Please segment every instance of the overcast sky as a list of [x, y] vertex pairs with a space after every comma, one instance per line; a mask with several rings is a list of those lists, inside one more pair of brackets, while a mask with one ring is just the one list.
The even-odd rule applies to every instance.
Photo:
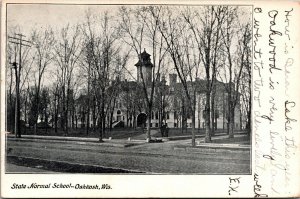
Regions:
[[[93, 14], [100, 15], [104, 13], [105, 11], [109, 11], [109, 15], [114, 15], [118, 10], [120, 6], [116, 5], [77, 5], [39, 4], [7, 4], [7, 26], [9, 30], [16, 26], [21, 26], [21, 32], [29, 37], [30, 34], [33, 29], [39, 29], [43, 30], [47, 27], [51, 27], [54, 31], [57, 34], [61, 28], [69, 23], [71, 27], [77, 24], [83, 24], [85, 20], [85, 13], [89, 8]], [[133, 72], [133, 75], [136, 76], [136, 71], [134, 65], [137, 60], [133, 57], [128, 64], [128, 69]], [[242, 18], [245, 17], [249, 18], [249, 15], [241, 15], [238, 17]], [[247, 7], [246, 10], [250, 11], [252, 7]]]
[[52, 27], [56, 31], [62, 27], [69, 23], [72, 26], [78, 23], [84, 23], [85, 13], [89, 8], [95, 14], [103, 12], [109, 10], [111, 14], [111, 12], [115, 12], [118, 8], [118, 6], [94, 5], [68, 5], [36, 4], [8, 4], [7, 9], [7, 17], [8, 27], [12, 27], [16, 25], [20, 25], [22, 27], [22, 31], [29, 34], [33, 28], [40, 28], [42, 29], [48, 26]]

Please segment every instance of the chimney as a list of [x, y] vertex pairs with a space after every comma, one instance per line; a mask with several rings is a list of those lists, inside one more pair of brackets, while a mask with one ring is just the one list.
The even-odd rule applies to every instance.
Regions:
[[177, 81], [177, 74], [169, 74], [169, 79], [170, 85], [175, 85]]

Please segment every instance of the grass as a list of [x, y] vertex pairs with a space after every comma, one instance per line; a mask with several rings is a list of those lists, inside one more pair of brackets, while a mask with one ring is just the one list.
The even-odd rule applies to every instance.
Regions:
[[229, 143], [227, 144], [231, 143], [235, 143], [248, 144], [248, 145], [250, 144], [250, 140], [249, 136], [241, 136], [243, 137], [239, 137], [229, 138], [227, 137], [223, 139], [218, 139], [212, 140], [212, 143], [223, 143], [221, 144]]
[[[82, 128], [74, 129], [70, 128], [67, 136], [62, 129], [58, 129], [56, 133], [54, 129], [38, 129], [36, 135], [53, 136], [59, 136], [78, 137], [88, 137], [95, 138], [99, 137], [99, 131], [93, 131], [93, 129], [90, 129], [89, 133], [86, 132], [86, 129], [80, 129]], [[128, 129], [117, 129], [119, 130], [114, 130], [112, 131], [106, 130], [104, 137], [124, 138], [133, 134], [137, 134], [139, 133], [138, 130]], [[26, 131], [22, 130], [22, 134], [27, 135], [35, 135], [35, 134], [33, 129], [28, 129], [27, 127]]]
[[[89, 133], [87, 135], [86, 130], [86, 129], [81, 128], [75, 129], [70, 128], [69, 131], [68, 135], [65, 135], [63, 130], [59, 128], [57, 132], [56, 133], [54, 129], [50, 128], [51, 129], [38, 129], [37, 134], [35, 135], [54, 136], [62, 136], [75, 137], [79, 137], [98, 138], [99, 136], [99, 132], [98, 130], [94, 131], [91, 128]], [[107, 138], [111, 137], [114, 139], [128, 139], [129, 137], [137, 139], [145, 139], [146, 137], [146, 130], [143, 132], [141, 128], [134, 129], [130, 128], [121, 128], [117, 129], [113, 129], [112, 131], [109, 131], [108, 128], [103, 136], [103, 138]], [[182, 132], [181, 128], [170, 128], [169, 131], [168, 135], [169, 137], [180, 136], [190, 136], [192, 132], [191, 133], [191, 129], [183, 130]], [[161, 133], [159, 128], [151, 128], [151, 136], [154, 137], [161, 137]], [[27, 128], [26, 130], [24, 129], [21, 130], [22, 134], [27, 135], [33, 135], [35, 134], [33, 129], [31, 128]], [[196, 129], [195, 134], [198, 135], [204, 135], [205, 132], [204, 129]], [[215, 134], [219, 134], [225, 132], [221, 129], [217, 129], [219, 130], [216, 130]], [[235, 140], [232, 141], [228, 140], [228, 142], [234, 142]]]

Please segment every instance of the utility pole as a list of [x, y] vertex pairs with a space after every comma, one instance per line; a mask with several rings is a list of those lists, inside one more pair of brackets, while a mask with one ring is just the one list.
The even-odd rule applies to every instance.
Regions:
[[30, 43], [32, 42], [22, 39], [22, 38], [26, 36], [22, 34], [14, 34], [20, 38], [15, 37], [11, 37], [9, 36], [7, 37], [12, 40], [9, 40], [10, 43], [13, 43], [19, 45], [19, 63], [17, 63], [17, 45], [15, 48], [15, 61], [11, 63], [15, 70], [16, 88], [16, 93], [15, 108], [15, 112], [14, 131], [16, 139], [21, 137], [20, 118], [20, 84], [22, 65], [22, 46], [32, 47], [26, 43]]

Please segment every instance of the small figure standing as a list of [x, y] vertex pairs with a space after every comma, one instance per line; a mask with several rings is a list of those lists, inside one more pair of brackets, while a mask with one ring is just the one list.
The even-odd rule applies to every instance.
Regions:
[[161, 128], [160, 126], [161, 136], [164, 137], [165, 135], [165, 128], [166, 128], [165, 124], [162, 124]]
[[165, 125], [165, 137], [168, 137], [169, 129], [166, 123]]

